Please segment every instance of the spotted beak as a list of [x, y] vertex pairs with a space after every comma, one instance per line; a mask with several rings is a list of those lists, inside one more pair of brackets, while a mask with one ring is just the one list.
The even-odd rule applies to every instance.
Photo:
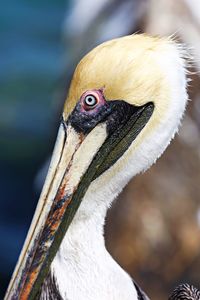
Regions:
[[57, 139], [46, 179], [38, 204], [30, 229], [6, 294], [5, 299], [19, 300], [34, 299], [39, 295], [43, 282], [49, 271], [52, 262], [82, 200], [91, 182], [97, 178], [114, 164], [124, 153], [147, 123], [153, 112], [154, 107], [152, 103], [148, 103], [142, 107], [137, 107], [120, 100], [108, 101], [104, 98], [102, 90], [92, 90], [83, 94], [79, 101], [67, 120], [62, 120], [58, 133]]

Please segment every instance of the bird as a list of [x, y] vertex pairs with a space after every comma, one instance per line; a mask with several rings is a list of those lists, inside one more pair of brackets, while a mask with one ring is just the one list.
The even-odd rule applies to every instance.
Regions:
[[134, 34], [107, 41], [97, 46], [84, 56], [75, 69], [67, 96], [49, 169], [33, 220], [4, 300], [29, 299], [54, 300], [124, 300], [149, 299], [139, 286], [117, 263], [111, 256], [105, 247], [104, 234], [105, 217], [114, 200], [133, 177], [149, 168], [163, 153], [178, 130], [185, 111], [188, 99], [187, 90], [187, 51], [171, 37], [152, 36], [145, 34]]
[[176, 287], [170, 296], [168, 300], [200, 300], [200, 291], [195, 287], [194, 286], [187, 283], [183, 283], [185, 284], [180, 284], [180, 285]]

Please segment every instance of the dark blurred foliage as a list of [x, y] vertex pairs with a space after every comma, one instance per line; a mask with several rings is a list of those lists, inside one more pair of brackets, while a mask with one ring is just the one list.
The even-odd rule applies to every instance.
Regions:
[[[180, 1], [166, 0], [111, 0], [78, 0], [68, 3], [64, 0], [50, 1], [32, 1], [12, 0], [1, 5], [0, 16], [1, 41], [0, 46], [0, 150], [0, 235], [1, 239], [0, 264], [0, 297], [2, 297], [18, 256], [31, 220], [46, 171], [56, 134], [59, 117], [73, 70], [82, 55], [99, 43], [105, 40], [137, 31], [163, 35], [176, 34], [176, 39], [193, 47], [194, 61], [191, 70], [197, 72], [200, 67], [200, 7], [198, 0], [184, 0]], [[147, 172], [134, 178], [115, 202], [108, 214], [106, 226], [106, 241], [108, 249], [115, 258], [147, 292], [152, 299], [166, 299], [172, 289], [180, 282], [188, 282], [199, 286], [200, 254], [200, 205], [199, 201], [200, 187], [199, 183], [200, 175], [200, 106], [199, 77], [191, 74], [193, 81], [190, 88], [190, 102], [179, 134], [159, 161]]]

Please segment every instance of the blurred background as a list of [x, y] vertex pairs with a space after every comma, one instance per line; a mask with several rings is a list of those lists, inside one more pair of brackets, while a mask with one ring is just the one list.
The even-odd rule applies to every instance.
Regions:
[[162, 157], [148, 172], [133, 179], [114, 204], [108, 214], [106, 226], [106, 239], [107, 247], [113, 256], [145, 290], [151, 299], [159, 300], [166, 299], [173, 288], [179, 283], [188, 282], [200, 287], [200, 124], [200, 90], [199, 86], [200, 52], [200, 0], [184, 0], [180, 1], [168, 0], [76, 0], [72, 1], [4, 0], [1, 5], [0, 14], [0, 31], [1, 35], [0, 52], [0, 248], [0, 299], [2, 299], [30, 224], [46, 172], [57, 131], [60, 115], [74, 67], [85, 53], [99, 43], [106, 40], [135, 32], [146, 32], [151, 34], [168, 35], [175, 34], [177, 41], [182, 42], [192, 49], [194, 60], [189, 89], [190, 101], [180, 132]]

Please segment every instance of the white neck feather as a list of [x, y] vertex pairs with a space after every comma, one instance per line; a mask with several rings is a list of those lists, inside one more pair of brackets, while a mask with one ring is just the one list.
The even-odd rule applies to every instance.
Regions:
[[[55, 258], [52, 264], [51, 269], [54, 273], [59, 290], [63, 299], [74, 300], [104, 300], [108, 299], [119, 300], [119, 299], [130, 300], [138, 299], [137, 294], [131, 279], [127, 273], [116, 263], [107, 251], [105, 247], [103, 234], [104, 230], [104, 223], [107, 207], [112, 199], [107, 198], [108, 202], [102, 201], [103, 199], [99, 202], [99, 198], [103, 197], [94, 192], [91, 196], [91, 188], [90, 188], [84, 198], [80, 208], [64, 238], [58, 253]], [[88, 211], [85, 207], [91, 208]], [[95, 187], [95, 182], [91, 184]]]

